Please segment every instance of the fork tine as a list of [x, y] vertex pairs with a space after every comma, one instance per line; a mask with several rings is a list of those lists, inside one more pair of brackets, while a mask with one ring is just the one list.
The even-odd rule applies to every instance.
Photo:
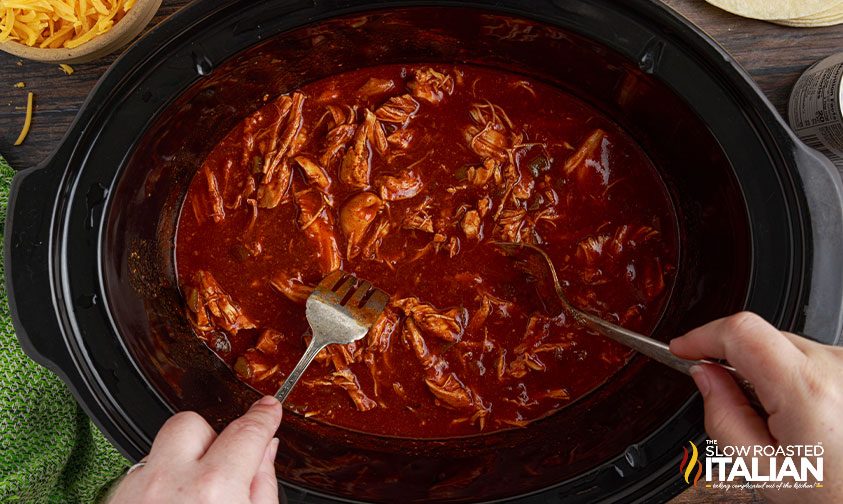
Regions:
[[336, 297], [336, 303], [340, 304], [344, 304], [342, 302], [356, 285], [359, 280], [353, 275], [349, 274], [347, 278], [342, 281], [333, 291]]
[[337, 285], [347, 274], [341, 270], [335, 270], [328, 274], [318, 285], [319, 288], [324, 289], [328, 291], [332, 291]]
[[372, 315], [372, 320], [376, 319], [385, 308], [389, 300], [389, 296], [387, 293], [380, 289], [375, 288], [372, 294], [361, 309]]
[[[350, 316], [368, 328], [375, 322], [388, 303], [389, 295], [376, 287], [369, 281], [362, 280], [351, 274], [343, 271], [338, 270], [331, 273], [320, 282], [311, 296], [313, 301], [335, 305], [336, 309], [341, 306], [345, 308], [344, 312], [346, 316]], [[311, 298], [307, 301], [311, 303]]]
[[346, 305], [351, 307], [356, 308], [360, 306], [362, 301], [372, 288], [374, 286], [369, 282], [364, 280], [359, 282], [353, 293], [346, 304]]

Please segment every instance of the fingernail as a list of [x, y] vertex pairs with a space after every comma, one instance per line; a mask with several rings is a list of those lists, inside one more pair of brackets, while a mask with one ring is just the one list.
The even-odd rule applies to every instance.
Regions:
[[270, 453], [270, 459], [273, 460], [275, 459], [280, 441], [280, 439], [276, 437], [271, 440]]
[[259, 405], [272, 406], [280, 403], [278, 401], [274, 396], [268, 396], [268, 395], [263, 397], [255, 403], [257, 404], [255, 405]]
[[699, 365], [695, 365], [689, 368], [689, 372], [691, 376], [694, 380], [700, 392], [704, 397], [708, 396], [710, 389], [710, 384], [709, 379], [707, 375]]

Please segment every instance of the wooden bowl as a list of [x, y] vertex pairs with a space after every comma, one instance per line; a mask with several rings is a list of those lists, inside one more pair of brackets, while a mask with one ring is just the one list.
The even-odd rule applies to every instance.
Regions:
[[123, 18], [116, 22], [110, 30], [75, 48], [45, 48], [31, 47], [14, 41], [0, 42], [0, 50], [4, 51], [24, 59], [52, 63], [83, 63], [103, 57], [123, 47], [133, 40], [148, 24], [160, 6], [162, 0], [138, 0], [135, 4], [126, 14]]

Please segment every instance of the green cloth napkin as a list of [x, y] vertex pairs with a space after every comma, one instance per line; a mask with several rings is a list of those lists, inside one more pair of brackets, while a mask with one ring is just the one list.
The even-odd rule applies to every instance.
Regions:
[[[3, 264], [0, 260], [0, 503], [87, 503], [99, 501], [110, 485], [128, 466], [129, 462], [113, 448], [78, 405], [64, 383], [52, 373], [29, 359], [20, 348], [11, 320], [5, 286]], [[0, 231], [4, 230], [10, 183], [14, 172], [0, 156]]]

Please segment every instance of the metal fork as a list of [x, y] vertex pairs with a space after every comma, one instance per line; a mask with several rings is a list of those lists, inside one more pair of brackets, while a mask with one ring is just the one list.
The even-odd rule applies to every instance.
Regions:
[[385, 308], [390, 297], [383, 291], [374, 287], [371, 283], [337, 269], [323, 279], [306, 300], [306, 317], [311, 327], [313, 337], [303, 356], [274, 396], [282, 403], [318, 353], [330, 344], [347, 344], [363, 338]]
[[507, 242], [492, 242], [504, 255], [513, 259], [514, 265], [534, 280], [534, 284], [547, 312], [552, 316], [565, 312], [582, 324], [602, 335], [633, 349], [661, 363], [686, 374], [690, 374], [690, 368], [695, 365], [707, 364], [719, 366], [730, 373], [756, 408], [761, 408], [753, 385], [737, 372], [733, 367], [709, 360], [691, 360], [678, 357], [671, 352], [667, 344], [611, 323], [575, 307], [567, 299], [561, 286], [553, 263], [544, 251], [530, 244]]

